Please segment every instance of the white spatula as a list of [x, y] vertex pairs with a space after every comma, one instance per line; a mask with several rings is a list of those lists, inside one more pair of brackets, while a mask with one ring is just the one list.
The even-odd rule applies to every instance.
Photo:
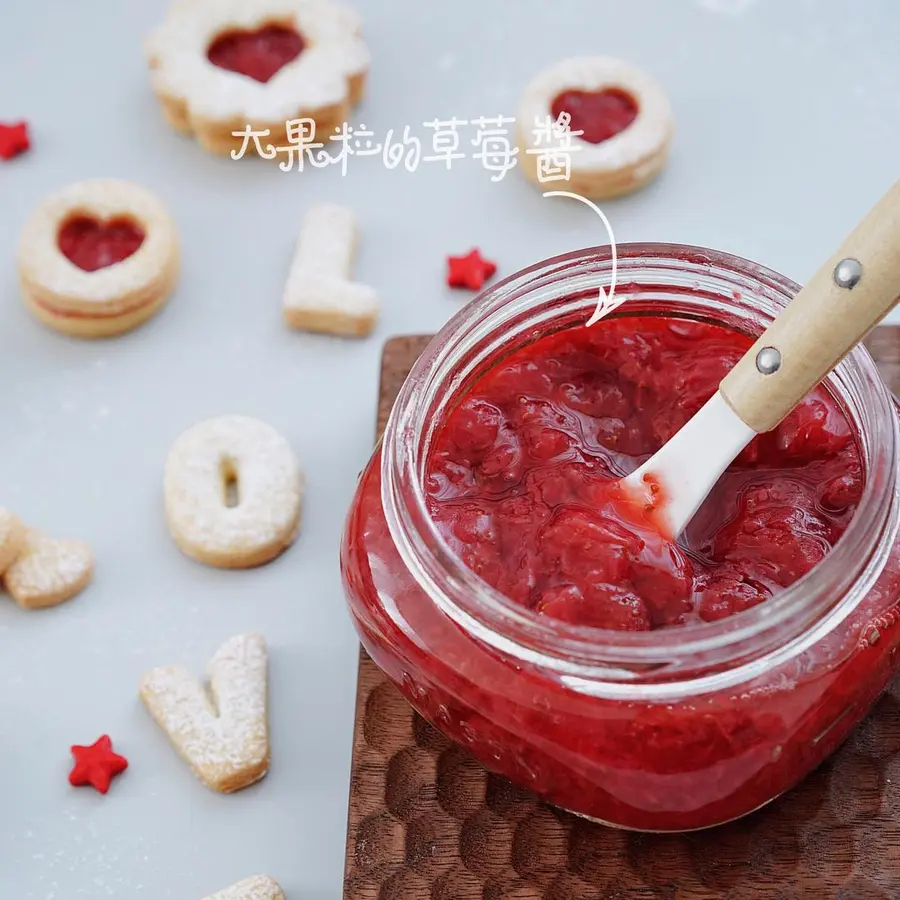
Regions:
[[655, 509], [655, 521], [673, 540], [686, 526], [726, 468], [756, 434], [772, 430], [900, 300], [900, 183], [898, 181], [782, 312], [720, 383], [718, 391], [682, 429], [644, 464], [621, 482], [630, 497]]

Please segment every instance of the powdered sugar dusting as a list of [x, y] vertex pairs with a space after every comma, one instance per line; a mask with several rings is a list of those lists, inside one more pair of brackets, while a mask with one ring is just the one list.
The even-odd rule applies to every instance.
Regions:
[[358, 240], [358, 226], [355, 215], [350, 209], [333, 204], [319, 204], [310, 208], [304, 217], [283, 296], [284, 317], [291, 326], [299, 329], [332, 330], [336, 333], [362, 335], [368, 333], [375, 324], [379, 309], [377, 293], [372, 287], [351, 281], [353, 258]]
[[207, 671], [210, 687], [210, 694], [190, 672], [179, 666], [160, 667], [147, 673], [141, 681], [140, 695], [148, 710], [180, 754], [205, 784], [215, 790], [226, 792], [239, 789], [263, 777], [267, 769], [269, 756], [267, 702], [268, 678], [268, 654], [265, 639], [257, 633], [246, 633], [232, 638], [223, 644], [211, 660]]
[[256, 876], [237, 883], [204, 899], [207, 900], [284, 900], [284, 894], [277, 882], [266, 876]]
[[[105, 829], [96, 815], [86, 814], [83, 802], [75, 802], [45, 814], [31, 809], [31, 818], [24, 818], [28, 813], [21, 809], [21, 821], [25, 827], [4, 846], [7, 859], [18, 859], [20, 865], [27, 866], [30, 859], [40, 864], [34, 867], [36, 877], [32, 891], [11, 894], [18, 900], [78, 900], [84, 898], [116, 897], [137, 900], [145, 896], [143, 880], [158, 868], [159, 861], [156, 841], [145, 834], [138, 836], [128, 833], [127, 829]], [[57, 822], [64, 827], [55, 840], [48, 826], [52, 822]], [[147, 900], [161, 900], [175, 895], [147, 892]], [[4, 873], [4, 883], [8, 882], [8, 868]]]
[[93, 556], [90, 546], [83, 541], [68, 539], [53, 539], [31, 528], [26, 534], [24, 549], [3, 575], [4, 586], [16, 602], [26, 608], [39, 608], [58, 604], [72, 598], [84, 588], [92, 576], [93, 568]]
[[0, 576], [11, 565], [21, 552], [24, 547], [26, 536], [24, 528], [17, 516], [7, 509], [0, 508]]
[[538, 74], [526, 89], [519, 110], [520, 141], [528, 147], [536, 143], [532, 134], [536, 120], [543, 121], [549, 116], [554, 99], [564, 90], [601, 91], [607, 89], [621, 89], [633, 97], [639, 110], [637, 117], [627, 129], [597, 145], [574, 138], [578, 148], [571, 156], [572, 172], [615, 173], [622, 169], [642, 165], [649, 158], [655, 157], [669, 142], [675, 124], [669, 98], [657, 81], [644, 71], [625, 61], [610, 57], [579, 57], [564, 60]]
[[[174, 444], [165, 465], [164, 480], [164, 499], [167, 518], [174, 537], [185, 552], [203, 561], [218, 565], [240, 564], [244, 561], [260, 562], [256, 555], [269, 558], [292, 541], [298, 526], [304, 481], [297, 460], [287, 440], [266, 423], [245, 416], [229, 415], [204, 421], [185, 432]], [[236, 506], [227, 506], [225, 482], [228, 472], [233, 475], [238, 496]]]
[[323, 203], [312, 206], [305, 215], [295, 249], [294, 262], [295, 266], [305, 271], [337, 276], [348, 276], [358, 237], [358, 228], [355, 216], [351, 209], [335, 204]]
[[[162, 273], [177, 265], [178, 241], [176, 226], [162, 203], [141, 185], [115, 179], [92, 179], [73, 183], [43, 200], [26, 223], [21, 234], [18, 257], [20, 275], [31, 291], [49, 305], [86, 312], [98, 312], [156, 284]], [[121, 216], [130, 217], [140, 224], [145, 236], [142, 245], [127, 259], [93, 272], [83, 271], [63, 255], [58, 246], [57, 235], [62, 224], [74, 214], [89, 214], [102, 221]]]
[[[185, 102], [191, 115], [228, 123], [233, 120], [283, 122], [301, 113], [315, 117], [316, 111], [349, 101], [349, 78], [365, 73], [371, 56], [360, 35], [361, 27], [356, 14], [333, 3], [316, 0], [195, 0], [174, 5], [163, 23], [149, 38], [146, 45], [154, 88], [161, 94]], [[308, 44], [296, 59], [288, 63], [264, 84], [213, 65], [207, 58], [206, 50], [218, 34], [235, 29], [253, 29], [272, 21], [291, 22]]]

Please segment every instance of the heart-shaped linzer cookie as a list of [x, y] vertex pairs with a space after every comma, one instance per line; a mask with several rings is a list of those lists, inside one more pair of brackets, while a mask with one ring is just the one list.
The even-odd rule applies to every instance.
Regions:
[[270, 24], [253, 31], [230, 30], [219, 35], [208, 48], [207, 57], [212, 64], [218, 67], [244, 75], [265, 84], [281, 69], [296, 58], [304, 48], [304, 39], [294, 28], [281, 24]]
[[583, 131], [580, 139], [593, 144], [599, 144], [617, 135], [633, 123], [639, 113], [638, 105], [631, 95], [621, 89], [606, 89], [598, 91], [568, 90], [557, 95], [552, 104], [551, 111], [553, 118], [558, 120], [561, 113], [568, 113], [571, 117], [570, 128], [572, 132]]
[[79, 215], [64, 222], [57, 235], [57, 241], [60, 251], [75, 265], [85, 271], [92, 272], [125, 260], [139, 249], [145, 238], [143, 230], [130, 218], [122, 217], [104, 221], [85, 215]]
[[93, 554], [88, 544], [78, 540], [51, 538], [37, 531], [29, 529], [26, 536], [24, 549], [2, 577], [3, 586], [20, 607], [28, 609], [41, 608], [56, 605], [74, 597], [90, 582], [93, 572]]

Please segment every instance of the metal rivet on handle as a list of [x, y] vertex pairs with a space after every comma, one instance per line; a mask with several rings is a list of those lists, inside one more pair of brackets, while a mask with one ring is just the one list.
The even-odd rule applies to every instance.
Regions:
[[846, 289], [851, 290], [860, 283], [863, 273], [863, 268], [861, 263], [856, 258], [845, 258], [838, 263], [834, 271], [834, 281], [840, 287]]
[[765, 347], [758, 352], [756, 359], [756, 366], [759, 372], [764, 375], [770, 375], [776, 372], [781, 368], [782, 358], [780, 351], [773, 347]]

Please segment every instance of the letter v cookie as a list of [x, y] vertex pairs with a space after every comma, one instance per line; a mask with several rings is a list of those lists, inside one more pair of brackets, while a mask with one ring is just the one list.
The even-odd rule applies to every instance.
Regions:
[[285, 900], [285, 896], [280, 886], [272, 879], [266, 876], [256, 876], [241, 881], [212, 895], [208, 896], [205, 900]]
[[231, 638], [220, 647], [208, 665], [209, 692], [189, 671], [179, 666], [159, 667], [148, 672], [141, 681], [140, 696], [149, 712], [202, 783], [219, 793], [232, 793], [260, 780], [268, 770], [269, 752], [267, 702], [268, 682], [268, 654], [266, 642], [260, 634], [248, 633]]

